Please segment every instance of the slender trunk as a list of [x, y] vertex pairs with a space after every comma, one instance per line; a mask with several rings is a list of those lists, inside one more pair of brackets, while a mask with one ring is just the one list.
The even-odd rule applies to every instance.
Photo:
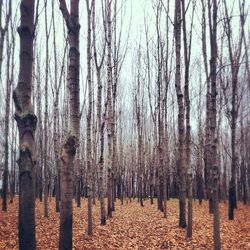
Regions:
[[16, 109], [15, 114], [15, 118], [19, 132], [19, 157], [18, 161], [19, 167], [19, 206], [18, 227], [19, 249], [24, 250], [31, 250], [36, 249], [35, 216], [35, 167], [36, 163], [35, 144], [35, 131], [37, 122], [37, 118], [34, 113], [34, 109], [31, 102], [32, 76], [33, 52], [34, 28], [34, 1], [22, 0], [20, 5], [21, 19], [21, 23], [18, 29], [18, 32], [20, 36], [20, 58], [19, 56], [20, 63], [18, 83], [17, 86], [13, 92], [13, 97]]
[[217, 119], [216, 121], [217, 111], [216, 106], [217, 84], [216, 80], [217, 64], [217, 0], [212, 0], [212, 8], [211, 6], [211, 2], [209, 1], [208, 9], [209, 15], [210, 40], [211, 51], [210, 66], [211, 88], [211, 121], [210, 125], [212, 148], [211, 146], [213, 159], [212, 157], [211, 162], [211, 183], [213, 204], [214, 224], [214, 249], [217, 250], [221, 249], [220, 234], [220, 220], [219, 216], [218, 193], [218, 184], [219, 172], [217, 160], [218, 160], [217, 153], [217, 146], [216, 129]]
[[[5, 133], [4, 154], [4, 163], [3, 182], [2, 199], [3, 197], [2, 208], [3, 211], [7, 211], [7, 198], [9, 183], [8, 184], [9, 174], [9, 123], [10, 103], [11, 86], [10, 71], [10, 56], [8, 56], [7, 59], [7, 64], [6, 68], [7, 70], [6, 89], [6, 97], [5, 116], [5, 125], [4, 129]], [[11, 53], [9, 41], [9, 34], [7, 34], [7, 50], [10, 54]], [[14, 53], [14, 52], [15, 51], [11, 52]]]
[[5, 19], [5, 24], [3, 28], [2, 25], [2, 12], [3, 2], [4, 1], [0, 0], [0, 79], [2, 79], [2, 66], [3, 58], [4, 46], [5, 36], [8, 29], [9, 22], [12, 14], [12, 8], [11, 1], [9, 1], [8, 6], [8, 11], [6, 12]]
[[105, 208], [104, 193], [104, 188], [103, 173], [103, 169], [104, 161], [103, 157], [104, 149], [104, 128], [105, 124], [103, 120], [100, 130], [100, 150], [99, 167], [100, 171], [99, 176], [100, 194], [100, 200], [101, 218], [101, 225], [106, 225], [106, 212]]
[[[55, 93], [54, 108], [53, 115], [54, 113], [53, 120], [53, 129], [54, 149], [55, 164], [56, 172], [55, 182], [56, 202], [56, 212], [60, 212], [59, 200], [60, 202], [60, 171], [59, 167], [60, 161], [59, 157], [58, 138], [58, 129], [59, 110], [59, 106], [58, 108], [59, 102], [59, 90], [60, 84], [58, 87], [57, 74], [57, 62], [56, 41], [56, 29], [55, 25], [54, 6], [54, 1], [52, 1], [52, 23], [53, 31], [54, 37], [53, 35], [54, 65], [55, 80], [54, 78]], [[65, 57], [65, 52], [63, 57], [64, 59]], [[60, 77], [60, 82], [61, 80], [61, 75]]]
[[[38, 141], [39, 147], [37, 154], [39, 155], [38, 159], [38, 163], [36, 171], [37, 178], [37, 182], [38, 194], [40, 202], [42, 202], [43, 189], [42, 184], [43, 179], [42, 175], [43, 161], [43, 131], [42, 120], [41, 99], [41, 88], [40, 84], [38, 84], [37, 89], [37, 102], [38, 119], [39, 137]], [[40, 59], [37, 55], [37, 64], [38, 78], [37, 80], [39, 83], [40, 79], [40, 68], [39, 59]]]
[[112, 217], [112, 207], [113, 195], [112, 170], [113, 172], [112, 165], [113, 148], [112, 131], [112, 98], [111, 94], [112, 82], [112, 66], [111, 61], [112, 51], [111, 44], [112, 40], [111, 25], [111, 5], [112, 1], [107, 1], [107, 7], [106, 5], [107, 11], [107, 46], [108, 50], [107, 57], [107, 117], [107, 125], [108, 147], [108, 187], [107, 191], [108, 199], [108, 217]]
[[61, 152], [61, 192], [60, 215], [59, 249], [72, 249], [72, 236], [73, 214], [72, 200], [73, 198], [73, 188], [74, 162], [79, 143], [80, 126], [79, 113], [79, 98], [80, 100], [79, 91], [79, 73], [80, 63], [79, 40], [79, 33], [80, 29], [79, 18], [79, 0], [71, 0], [70, 5], [70, 13], [68, 10], [64, 0], [60, 0], [60, 9], [67, 25], [68, 31], [69, 52], [68, 57], [68, 68], [67, 72], [68, 76], [67, 80], [67, 84], [69, 91], [69, 100], [70, 128]]
[[[104, 181], [103, 177], [104, 175], [103, 171], [104, 165], [104, 131], [105, 125], [106, 107], [106, 103], [105, 106], [105, 110], [103, 113], [103, 118], [102, 115], [102, 90], [101, 71], [102, 65], [103, 67], [106, 46], [106, 42], [105, 42], [102, 56], [101, 61], [98, 65], [98, 63], [96, 47], [96, 42], [95, 21], [95, 0], [93, 0], [92, 4], [93, 4], [92, 31], [93, 33], [93, 40], [94, 56], [96, 69], [97, 85], [98, 85], [97, 92], [97, 108], [96, 106], [97, 112], [96, 111], [97, 117], [97, 127], [100, 138], [100, 142], [99, 159], [98, 163], [99, 173], [99, 179], [98, 183], [99, 187], [100, 209], [100, 221], [101, 225], [106, 225], [106, 213], [105, 209], [104, 192]], [[104, 26], [105, 24], [105, 18], [103, 15], [104, 21]]]
[[184, 98], [186, 110], [186, 117], [185, 115], [186, 122], [186, 126], [185, 145], [186, 149], [185, 151], [187, 170], [188, 168], [188, 180], [187, 184], [188, 200], [188, 220], [187, 233], [187, 237], [192, 237], [192, 177], [191, 158], [190, 153], [191, 155], [190, 143], [191, 145], [191, 136], [190, 113], [190, 109], [189, 86], [189, 69], [190, 63], [191, 49], [192, 37], [193, 19], [195, 7], [195, 5], [193, 5], [191, 21], [191, 27], [189, 41], [189, 45], [187, 40], [186, 19], [186, 13], [185, 0], [182, 0], [182, 8], [183, 36], [184, 52], [185, 72], [184, 79], [185, 83], [184, 88]]
[[181, 81], [180, 62], [181, 58], [180, 54], [181, 50], [181, 4], [180, 0], [175, 0], [175, 18], [174, 31], [175, 35], [176, 57], [176, 62], [175, 85], [178, 104], [179, 111], [178, 116], [178, 163], [179, 183], [179, 226], [185, 229], [186, 225], [186, 170], [184, 162], [184, 142], [185, 138], [184, 115], [184, 111], [183, 94], [181, 88]]
[[47, 0], [45, 0], [45, 20], [46, 40], [46, 49], [45, 68], [45, 104], [44, 123], [44, 156], [44, 181], [45, 179], [44, 186], [44, 216], [48, 218], [48, 163], [47, 159], [48, 149], [48, 130], [47, 132], [48, 126], [48, 76], [49, 64], [48, 60], [49, 60], [48, 56], [49, 50], [48, 46], [49, 46], [48, 42], [49, 36], [48, 31], [47, 12]]
[[207, 89], [206, 96], [206, 116], [205, 135], [205, 139], [204, 160], [205, 164], [204, 173], [205, 184], [206, 194], [206, 198], [209, 199], [209, 213], [213, 213], [213, 209], [212, 202], [210, 178], [211, 160], [211, 134], [210, 130], [211, 110], [211, 91], [210, 80], [208, 72], [207, 54], [206, 37], [206, 13], [205, 2], [206, 1], [202, 0], [202, 48], [206, 78]]
[[236, 198], [236, 165], [237, 163], [235, 142], [236, 140], [236, 126], [235, 107], [235, 94], [233, 94], [233, 101], [231, 102], [234, 102], [232, 106], [233, 107], [232, 114], [231, 134], [231, 143], [232, 157], [231, 168], [232, 172], [231, 179], [229, 185], [229, 212], [228, 217], [229, 215], [229, 220], [233, 220], [234, 218], [234, 209], [235, 209], [237, 205]]
[[87, 177], [88, 175], [87, 185], [88, 191], [87, 189], [88, 201], [88, 235], [92, 235], [92, 210], [93, 184], [93, 168], [94, 166], [92, 160], [92, 146], [91, 135], [92, 113], [92, 90], [91, 59], [92, 55], [91, 50], [91, 23], [92, 7], [89, 6], [89, 0], [86, 0], [87, 6], [87, 14], [88, 12], [87, 19], [88, 34], [87, 37], [87, 71], [88, 93], [88, 97], [89, 103], [88, 102], [87, 124], [87, 137], [86, 135], [87, 143]]

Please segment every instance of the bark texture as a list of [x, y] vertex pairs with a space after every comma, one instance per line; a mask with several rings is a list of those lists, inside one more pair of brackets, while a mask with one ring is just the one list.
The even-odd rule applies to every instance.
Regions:
[[217, 161], [217, 145], [216, 128], [217, 124], [216, 120], [217, 114], [216, 104], [217, 86], [216, 76], [217, 68], [217, 0], [210, 0], [208, 6], [209, 18], [210, 40], [210, 47], [211, 51], [210, 62], [210, 67], [211, 89], [211, 120], [210, 126], [212, 147], [211, 148], [211, 152], [213, 156], [211, 159], [211, 185], [213, 204], [213, 209], [214, 217], [213, 215], [214, 227], [214, 249], [218, 250], [221, 249], [220, 236], [220, 223], [219, 212], [218, 197], [219, 169]]
[[13, 97], [16, 109], [15, 116], [19, 133], [19, 157], [18, 161], [19, 169], [19, 206], [18, 227], [19, 249], [23, 250], [36, 249], [35, 220], [35, 167], [36, 163], [35, 146], [35, 132], [37, 120], [31, 100], [32, 88], [32, 75], [33, 53], [34, 27], [34, 0], [22, 0], [20, 5], [21, 17], [21, 23], [18, 29], [18, 31], [20, 38], [20, 53], [19, 57], [20, 63], [18, 83], [13, 93]]
[[186, 168], [184, 162], [184, 150], [185, 138], [184, 115], [184, 107], [183, 94], [181, 88], [181, 74], [180, 70], [181, 50], [181, 0], [175, 0], [175, 11], [174, 30], [175, 42], [176, 58], [176, 62], [175, 85], [178, 104], [178, 159], [177, 164], [179, 180], [179, 226], [185, 229], [186, 225]]
[[65, 0], [60, 0], [60, 9], [66, 23], [68, 32], [69, 51], [68, 58], [67, 85], [69, 92], [69, 105], [70, 125], [70, 129], [66, 137], [66, 140], [62, 148], [61, 159], [61, 192], [60, 215], [59, 249], [72, 249], [72, 236], [73, 210], [72, 206], [73, 192], [73, 185], [74, 163], [75, 157], [79, 142], [79, 129], [80, 125], [79, 118], [79, 70], [80, 63], [79, 40], [79, 32], [80, 28], [79, 19], [79, 0], [70, 0], [70, 12], [68, 11]]

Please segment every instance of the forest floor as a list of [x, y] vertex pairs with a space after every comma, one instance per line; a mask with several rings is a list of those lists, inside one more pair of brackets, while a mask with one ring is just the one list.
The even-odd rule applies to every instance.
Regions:
[[[123, 206], [118, 199], [116, 205], [116, 210], [113, 214], [113, 218], [109, 219], [106, 226], [99, 226], [99, 205], [95, 205], [93, 209], [93, 236], [86, 236], [87, 218], [87, 204], [86, 200], [82, 200], [82, 208], [77, 208], [74, 203], [74, 211], [73, 238], [74, 249], [127, 249], [137, 249], [141, 250], [148, 249], [213, 249], [213, 234], [212, 227], [213, 223], [212, 216], [208, 214], [208, 203], [204, 202], [200, 206], [196, 200], [193, 206], [193, 239], [186, 239], [186, 230], [178, 228], [178, 200], [172, 198], [167, 204], [168, 218], [163, 218], [163, 214], [157, 210], [156, 199], [154, 205], [150, 205], [150, 200], [146, 200], [142, 208], [136, 199], [130, 203], [125, 201]], [[239, 203], [235, 213], [235, 221], [228, 221], [227, 216], [228, 205], [224, 203], [220, 203], [221, 235], [222, 249], [228, 250], [239, 249], [237, 250], [250, 249], [250, 207]], [[43, 203], [36, 202], [36, 221], [37, 249], [45, 250], [50, 249], [58, 249], [59, 225], [59, 214], [55, 212], [55, 203], [53, 199], [49, 203], [49, 218], [44, 218], [43, 213]], [[18, 203], [16, 198], [12, 204], [8, 204], [8, 213], [0, 211], [0, 249], [18, 249], [17, 236]]]

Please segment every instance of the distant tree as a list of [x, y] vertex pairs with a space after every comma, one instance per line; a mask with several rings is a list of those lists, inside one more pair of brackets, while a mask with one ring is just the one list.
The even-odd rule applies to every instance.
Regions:
[[[11, 57], [9, 56], [7, 58], [6, 70], [7, 68], [6, 87], [6, 95], [5, 116], [5, 120], [4, 118], [5, 126], [5, 133], [4, 152], [5, 156], [4, 163], [3, 182], [2, 195], [3, 201], [2, 205], [2, 209], [3, 211], [7, 211], [7, 200], [8, 186], [9, 168], [8, 170], [9, 164], [9, 121], [10, 105], [11, 83], [12, 85], [10, 74], [10, 66], [11, 60], [10, 62]], [[4, 28], [1, 27], [2, 7], [2, 1], [0, 1], [0, 55], [0, 80], [1, 78], [1, 68], [2, 64], [3, 48], [4, 41], [6, 32], [7, 32], [7, 36], [6, 43], [7, 41], [6, 51], [10, 56], [11, 52], [10, 41], [9, 37], [10, 37], [8, 29], [9, 23], [9, 21], [11, 17], [12, 8], [11, 1], [9, 1], [9, 3], [6, 8], [7, 9], [6, 13], [6, 17], [5, 26]]]
[[2, 67], [3, 57], [4, 47], [5, 35], [8, 29], [10, 19], [11, 15], [11, 11], [12, 7], [11, 5], [11, 1], [9, 1], [9, 4], [6, 4], [6, 9], [5, 22], [4, 26], [2, 26], [3, 12], [3, 0], [0, 0], [0, 77], [1, 79]]
[[[231, 179], [229, 185], [229, 212], [228, 216], [229, 220], [234, 220], [234, 209], [237, 208], [236, 188], [237, 168], [238, 161], [237, 157], [236, 148], [236, 128], [240, 104], [239, 91], [239, 83], [238, 78], [240, 66], [241, 54], [243, 46], [244, 25], [246, 20], [245, 13], [245, 0], [239, 1], [240, 15], [240, 32], [235, 50], [233, 43], [231, 17], [229, 16], [228, 9], [226, 1], [223, 1], [224, 5], [225, 12], [224, 25], [224, 30], [226, 34], [228, 45], [228, 49], [229, 59], [230, 63], [231, 77], [227, 79], [227, 86], [223, 87], [227, 108], [227, 116], [229, 120], [231, 129]], [[231, 108], [230, 110], [228, 99], [228, 95], [229, 83], [230, 81], [231, 97]]]
[[92, 166], [93, 168], [92, 155], [92, 140], [91, 136], [92, 116], [92, 104], [93, 106], [92, 90], [92, 41], [91, 43], [92, 37], [92, 25], [91, 25], [93, 6], [92, 7], [93, 1], [90, 5], [90, 0], [86, 0], [87, 14], [87, 23], [88, 27], [87, 40], [87, 71], [88, 93], [88, 102], [87, 123], [87, 132], [86, 137], [87, 143], [86, 148], [87, 146], [87, 185], [88, 207], [88, 230], [87, 228], [88, 235], [92, 235], [93, 226], [92, 223], [92, 203], [93, 191], [92, 187], [93, 175], [93, 171]]
[[45, 18], [45, 35], [46, 39], [45, 48], [45, 101], [44, 122], [44, 149], [43, 153], [44, 161], [44, 209], [44, 216], [48, 218], [48, 177], [49, 179], [48, 172], [48, 87], [49, 67], [49, 29], [48, 25], [47, 8], [47, 0], [44, 0], [45, 12], [44, 16]]

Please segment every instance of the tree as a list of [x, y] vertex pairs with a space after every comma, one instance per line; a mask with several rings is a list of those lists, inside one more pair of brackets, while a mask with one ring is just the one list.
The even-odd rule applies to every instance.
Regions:
[[[10, 100], [11, 88], [12, 80], [10, 76], [10, 56], [8, 56], [7, 59], [7, 63], [6, 67], [7, 69], [6, 90], [6, 96], [5, 117], [5, 139], [4, 148], [5, 154], [4, 165], [3, 180], [3, 184], [2, 199], [3, 197], [2, 209], [3, 211], [7, 211], [7, 197], [8, 189], [9, 161], [9, 122], [10, 104]], [[10, 44], [9, 39], [9, 33], [7, 30], [8, 26], [9, 20], [11, 17], [11, 13], [12, 7], [11, 2], [9, 2], [7, 15], [6, 16], [6, 25], [5, 30], [1, 29], [1, 39], [3, 39], [4, 39], [5, 35], [5, 31], [7, 31], [7, 50], [8, 54], [12, 53], [11, 52]], [[0, 80], [1, 78], [1, 69], [0, 71]], [[2, 4], [2, 2], [0, 2], [0, 7]], [[3, 43], [2, 42], [0, 39], [0, 43]], [[0, 11], [1, 13], [1, 8]]]
[[[136, 87], [136, 91], [134, 95], [135, 103], [135, 113], [136, 119], [138, 143], [137, 154], [138, 177], [138, 199], [140, 200], [140, 204], [143, 208], [143, 163], [142, 159], [143, 143], [142, 133], [143, 129], [142, 119], [143, 96], [141, 93], [141, 78], [140, 74], [141, 62], [141, 47], [139, 44], [138, 53], [138, 67], [137, 71], [138, 71], [136, 78], [137, 85]], [[142, 99], [142, 100], [138, 100], [138, 99]]]
[[36, 60], [37, 76], [37, 86], [37, 114], [38, 122], [37, 120], [38, 126], [38, 133], [37, 152], [37, 157], [36, 178], [36, 196], [39, 197], [40, 202], [42, 202], [43, 190], [43, 186], [42, 182], [43, 178], [42, 174], [43, 158], [44, 160], [43, 153], [43, 133], [42, 116], [42, 112], [41, 108], [42, 104], [41, 95], [41, 88], [40, 84], [41, 78], [40, 74], [41, 70], [40, 65], [40, 57], [37, 53], [35, 56]]
[[18, 225], [19, 249], [23, 250], [36, 249], [35, 221], [35, 167], [36, 163], [35, 146], [35, 132], [37, 120], [31, 100], [32, 80], [33, 49], [34, 31], [35, 28], [34, 23], [34, 1], [30, 0], [22, 0], [20, 5], [21, 21], [18, 31], [20, 38], [20, 58], [19, 56], [20, 63], [18, 83], [13, 93], [13, 97], [16, 109], [15, 114], [15, 118], [19, 132], [19, 157], [18, 161], [19, 169], [19, 208]]
[[[101, 70], [104, 63], [105, 54], [106, 50], [106, 39], [104, 42], [102, 54], [100, 62], [98, 62], [97, 50], [96, 45], [96, 34], [95, 27], [96, 29], [95, 16], [95, 0], [93, 0], [93, 11], [92, 24], [93, 40], [94, 58], [96, 70], [97, 86], [98, 84], [97, 91], [97, 105], [96, 110], [98, 131], [100, 140], [99, 160], [98, 164], [99, 168], [99, 184], [100, 206], [100, 217], [101, 225], [106, 225], [106, 214], [104, 198], [104, 182], [103, 178], [104, 176], [103, 170], [104, 166], [104, 132], [105, 122], [106, 110], [106, 106], [105, 104], [105, 109], [103, 113], [103, 118], [102, 115], [102, 89]], [[104, 30], [106, 25], [106, 20], [103, 12], [104, 26]]]
[[213, 211], [212, 203], [211, 188], [210, 178], [211, 160], [211, 133], [210, 129], [211, 109], [211, 82], [210, 84], [211, 79], [209, 78], [207, 53], [207, 49], [206, 22], [206, 7], [205, 2], [206, 1], [202, 0], [202, 51], [204, 62], [204, 67], [206, 79], [206, 84], [207, 88], [206, 93], [206, 115], [205, 134], [205, 138], [204, 157], [204, 161], [205, 165], [204, 174], [206, 192], [206, 196], [209, 200], [209, 212], [212, 213]]
[[183, 94], [181, 88], [181, 76], [180, 67], [181, 53], [180, 55], [181, 49], [181, 0], [175, 0], [175, 10], [174, 29], [176, 56], [176, 64], [175, 81], [175, 85], [178, 104], [178, 158], [177, 165], [179, 177], [179, 226], [185, 229], [186, 225], [186, 170], [184, 162], [184, 144], [185, 140], [184, 113], [184, 109]]
[[[229, 185], [229, 215], [228, 213], [229, 220], [234, 220], [234, 209], [237, 208], [236, 190], [237, 166], [237, 160], [238, 162], [236, 151], [236, 127], [238, 115], [238, 112], [240, 104], [238, 92], [239, 86], [238, 82], [238, 78], [240, 66], [241, 53], [242, 49], [245, 19], [245, 11], [244, 9], [245, 5], [245, 1], [243, 0], [243, 2], [239, 1], [240, 15], [240, 30], [239, 40], [237, 44], [237, 49], [233, 50], [232, 31], [231, 17], [229, 17], [226, 1], [223, 1], [225, 9], [224, 29], [227, 37], [229, 57], [231, 73], [231, 92], [232, 90], [231, 97], [232, 95], [231, 102], [231, 110], [229, 110], [229, 103], [226, 103], [228, 111], [228, 116], [230, 124], [231, 130], [231, 153], [232, 151], [231, 159], [232, 157], [231, 166], [231, 179]], [[226, 87], [224, 85], [224, 94], [227, 95], [226, 91]], [[225, 96], [226, 100], [228, 98]]]
[[188, 220], [187, 233], [187, 237], [192, 237], [192, 179], [191, 156], [191, 150], [190, 146], [191, 142], [191, 136], [190, 113], [190, 109], [189, 86], [189, 72], [191, 52], [192, 33], [193, 27], [193, 19], [195, 7], [195, 3], [193, 3], [191, 22], [190, 34], [189, 41], [189, 45], [187, 40], [186, 19], [186, 13], [185, 0], [182, 0], [182, 10], [183, 34], [184, 54], [185, 72], [184, 79], [185, 83], [184, 88], [184, 97], [186, 112], [185, 118], [186, 122], [186, 128], [185, 143], [186, 151], [185, 149], [186, 162], [188, 170], [188, 177], [187, 179], [188, 183], [187, 188], [188, 192]]
[[49, 59], [49, 32], [48, 28], [47, 11], [47, 0], [44, 0], [45, 12], [45, 22], [46, 42], [46, 46], [45, 65], [45, 103], [44, 122], [44, 171], [44, 178], [45, 182], [44, 187], [44, 216], [48, 218], [48, 87]]
[[2, 16], [3, 0], [0, 0], [0, 77], [1, 79], [2, 67], [3, 57], [4, 45], [5, 35], [8, 28], [9, 20], [10, 22], [11, 12], [11, 0], [7, 6], [6, 4], [6, 10], [7, 8], [5, 19], [5, 24], [3, 28], [2, 25]]
[[[59, 204], [60, 196], [60, 168], [59, 147], [59, 92], [62, 85], [62, 80], [64, 68], [64, 63], [63, 63], [61, 67], [60, 74], [58, 80], [58, 64], [57, 66], [58, 58], [57, 54], [56, 35], [56, 31], [55, 16], [54, 5], [55, 1], [52, 1], [52, 19], [53, 39], [54, 61], [54, 71], [55, 75], [54, 80], [54, 100], [53, 104], [54, 108], [53, 113], [54, 114], [53, 121], [53, 128], [54, 150], [55, 159], [56, 177], [55, 183], [56, 201], [56, 212], [59, 212], [60, 208]], [[63, 54], [63, 58], [62, 61], [64, 62], [65, 60], [66, 53], [67, 49], [67, 42], [66, 42]]]
[[216, 137], [216, 128], [217, 120], [216, 122], [217, 111], [216, 106], [217, 84], [217, 41], [217, 0], [210, 0], [208, 3], [209, 23], [210, 45], [210, 68], [211, 90], [211, 118], [210, 122], [211, 140], [212, 145], [211, 146], [211, 152], [213, 157], [211, 159], [211, 185], [213, 204], [213, 211], [214, 217], [213, 215], [214, 237], [214, 249], [218, 250], [221, 249], [220, 236], [220, 222], [219, 215], [218, 194], [218, 190], [219, 170], [217, 160], [217, 143], [218, 139]]
[[202, 120], [201, 116], [202, 112], [202, 108], [201, 99], [202, 99], [201, 95], [202, 91], [202, 87], [201, 82], [202, 82], [201, 77], [201, 70], [200, 68], [199, 77], [200, 82], [199, 91], [199, 97], [197, 110], [198, 114], [198, 138], [197, 157], [197, 166], [196, 181], [197, 197], [199, 201], [199, 204], [201, 204], [204, 197], [204, 188], [203, 169], [203, 161], [202, 157], [203, 151], [203, 139], [202, 124]]
[[91, 6], [89, 0], [86, 0], [87, 14], [87, 25], [88, 29], [87, 40], [87, 71], [88, 93], [88, 97], [89, 105], [88, 103], [87, 124], [87, 133], [86, 137], [87, 141], [87, 177], [88, 177], [87, 181], [87, 185], [88, 207], [88, 235], [92, 235], [93, 226], [92, 225], [92, 198], [93, 194], [92, 185], [92, 166], [93, 168], [92, 159], [92, 143], [91, 136], [92, 114], [92, 107], [93, 103], [92, 98], [92, 76], [91, 67], [92, 59], [91, 61], [92, 56], [91, 43], [91, 34], [92, 30], [91, 29], [92, 25], [91, 27], [92, 6], [93, 2], [92, 2]]
[[60, 217], [59, 249], [72, 249], [72, 230], [73, 216], [72, 212], [73, 186], [72, 177], [73, 179], [74, 162], [75, 156], [78, 146], [80, 126], [79, 117], [79, 78], [80, 57], [79, 46], [79, 32], [80, 28], [79, 19], [79, 0], [70, 0], [70, 12], [68, 11], [65, 0], [60, 0], [60, 9], [67, 27], [68, 33], [69, 52], [68, 57], [67, 86], [69, 90], [70, 126], [66, 139], [61, 152], [61, 194]]
[[111, 93], [112, 83], [112, 50], [112, 46], [111, 19], [111, 5], [112, 1], [108, 0], [106, 2], [105, 0], [105, 4], [107, 19], [107, 26], [105, 29], [106, 33], [107, 32], [106, 36], [107, 44], [107, 101], [106, 99], [107, 105], [107, 125], [108, 147], [108, 176], [107, 191], [108, 205], [107, 212], [108, 217], [112, 217], [112, 206], [113, 194], [112, 173], [112, 165], [113, 149], [112, 128], [112, 113], [113, 115], [112, 106], [112, 97]]

